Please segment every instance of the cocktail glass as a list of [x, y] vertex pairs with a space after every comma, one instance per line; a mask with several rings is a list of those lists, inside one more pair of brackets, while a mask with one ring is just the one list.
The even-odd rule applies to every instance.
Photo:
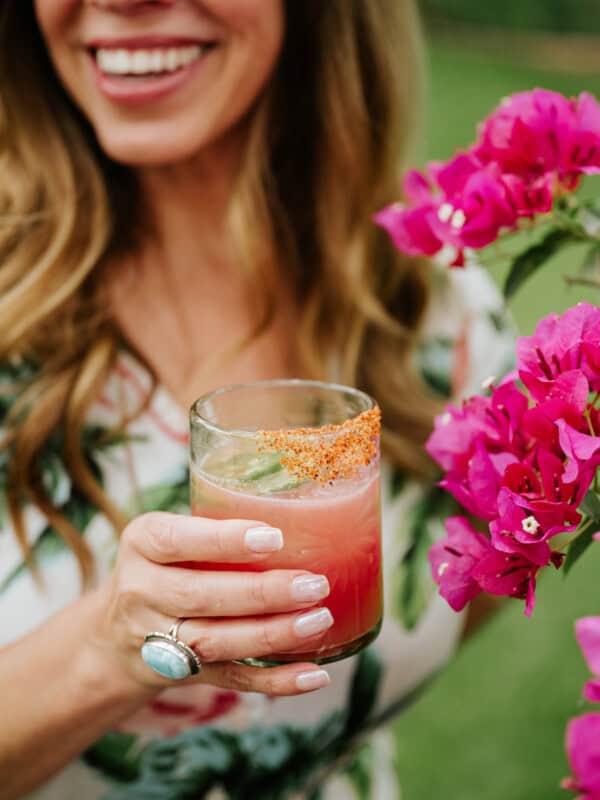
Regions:
[[193, 514], [216, 519], [236, 518], [260, 521], [283, 530], [284, 548], [256, 564], [195, 564], [198, 568], [229, 570], [299, 569], [328, 576], [331, 592], [322, 604], [330, 609], [335, 622], [318, 643], [265, 657], [245, 659], [250, 665], [267, 666], [301, 660], [325, 663], [348, 657], [369, 644], [379, 633], [382, 615], [382, 595], [379, 442], [380, 413], [373, 399], [358, 390], [335, 384], [303, 380], [278, 380], [226, 387], [202, 397], [191, 408], [191, 493]]

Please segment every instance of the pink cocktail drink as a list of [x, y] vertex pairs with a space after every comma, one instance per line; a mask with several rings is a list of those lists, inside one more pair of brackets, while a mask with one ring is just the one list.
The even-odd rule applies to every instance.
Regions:
[[300, 660], [334, 661], [354, 654], [377, 636], [382, 619], [382, 590], [380, 530], [379, 443], [380, 414], [373, 400], [362, 392], [346, 387], [318, 382], [289, 380], [265, 382], [221, 389], [197, 401], [191, 412], [191, 478], [192, 514], [217, 519], [231, 518], [258, 521], [283, 530], [284, 549], [255, 564], [195, 564], [200, 568], [258, 571], [273, 569], [305, 570], [328, 578], [331, 593], [322, 603], [332, 612], [334, 624], [321, 639], [287, 652], [267, 655], [259, 653], [245, 662], [261, 666]]
[[374, 468], [367, 477], [358, 481], [344, 481], [345, 485], [324, 491], [313, 485], [271, 494], [255, 495], [232, 491], [207, 479], [195, 470], [192, 475], [192, 513], [215, 519], [230, 517], [261, 521], [283, 530], [285, 544], [283, 550], [256, 565], [219, 565], [223, 569], [265, 570], [270, 569], [301, 569], [328, 576], [331, 592], [324, 602], [333, 615], [334, 624], [321, 640], [316, 651], [313, 646], [270, 657], [274, 661], [316, 660], [323, 662], [349, 655], [364, 646], [377, 635], [382, 615], [382, 599], [379, 474]]

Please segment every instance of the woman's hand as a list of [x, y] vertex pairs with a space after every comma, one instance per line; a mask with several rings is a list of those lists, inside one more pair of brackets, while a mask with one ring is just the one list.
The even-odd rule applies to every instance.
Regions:
[[[109, 581], [99, 592], [99, 624], [92, 641], [139, 686], [162, 688], [173, 683], [153, 672], [143, 661], [140, 654], [145, 634], [151, 631], [167, 632], [176, 619], [184, 618], [177, 636], [195, 651], [203, 665], [200, 674], [186, 681], [209, 683], [219, 687], [277, 695], [291, 695], [320, 688], [330, 683], [327, 673], [311, 663], [298, 663], [267, 669], [235, 664], [232, 660], [290, 651], [313, 640], [315, 644], [334, 621], [327, 608], [310, 609], [329, 594], [327, 578], [298, 570], [244, 571], [243, 564], [257, 564], [284, 546], [281, 532], [260, 522], [244, 520], [217, 520], [154, 512], [136, 518], [124, 530], [116, 567]], [[209, 570], [206, 563], [240, 563], [240, 571]], [[189, 569], [181, 563], [202, 562], [203, 569]]]

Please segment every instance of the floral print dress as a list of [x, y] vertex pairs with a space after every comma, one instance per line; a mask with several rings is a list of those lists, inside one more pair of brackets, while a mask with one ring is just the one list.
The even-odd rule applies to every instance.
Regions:
[[[333, 681], [327, 689], [306, 696], [275, 699], [199, 685], [169, 688], [31, 795], [36, 800], [174, 800], [188, 798], [280, 799], [298, 798], [399, 800], [401, 793], [394, 762], [394, 740], [387, 722], [413, 698], [414, 691], [452, 656], [463, 622], [436, 594], [427, 563], [427, 547], [443, 533], [443, 519], [450, 511], [449, 499], [436, 487], [423, 487], [383, 464], [383, 532], [385, 615], [382, 631], [375, 643], [356, 657], [328, 666]], [[102, 434], [119, 420], [123, 398], [135, 408], [151, 383], [145, 368], [130, 353], [122, 352], [102, 394], [89, 413], [82, 445], [105, 491], [127, 515], [134, 516], [148, 510], [188, 511], [188, 419], [164, 388], [158, 387], [144, 413], [137, 417], [118, 439], [108, 440]], [[483, 271], [473, 267], [437, 275], [438, 286], [418, 356], [424, 377], [442, 394], [477, 392], [486, 376], [503, 374], [511, 365], [514, 337], [498, 294]], [[27, 533], [43, 573], [44, 587], [37, 586], [23, 561], [0, 494], [0, 645], [13, 641], [79, 596], [80, 586], [77, 561], [36, 508], [26, 508]], [[64, 468], [58, 441], [51, 441], [42, 458], [44, 480], [54, 502], [81, 532], [95, 556], [99, 580], [108, 576], [116, 555], [118, 541], [109, 521], [76, 490]], [[0, 383], [7, 384], [31, 368], [23, 364], [0, 368]], [[4, 414], [14, 398], [0, 391], [0, 414]], [[0, 462], [0, 488], [4, 489], [6, 463]]]

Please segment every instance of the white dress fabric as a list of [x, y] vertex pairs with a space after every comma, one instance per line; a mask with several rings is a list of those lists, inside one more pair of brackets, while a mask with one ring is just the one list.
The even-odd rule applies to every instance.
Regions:
[[[442, 535], [445, 508], [438, 489], [405, 480], [384, 463], [382, 484], [385, 615], [382, 632], [365, 655], [327, 666], [333, 680], [327, 689], [300, 697], [272, 699], [253, 694], [243, 695], [206, 686], [175, 687], [166, 691], [30, 796], [36, 800], [116, 800], [130, 798], [297, 798], [310, 796], [331, 800], [358, 798], [399, 800], [401, 790], [394, 762], [394, 741], [388, 725], [379, 728], [349, 756], [342, 757], [353, 713], [363, 726], [441, 667], [452, 656], [463, 622], [436, 593], [422, 557], [417, 589], [406, 599], [407, 552], [416, 553], [415, 531], [432, 539]], [[134, 408], [151, 384], [146, 370], [130, 353], [122, 352], [101, 397], [89, 413], [84, 445], [108, 495], [131, 517], [150, 509], [187, 511], [188, 419], [164, 388], [158, 387], [147, 409], [130, 424], [123, 438], [108, 445], [97, 435], [118, 421], [123, 398]], [[442, 392], [459, 382], [461, 395], [479, 391], [485, 377], [503, 374], [512, 365], [514, 336], [497, 291], [482, 270], [473, 267], [441, 274], [419, 356], [425, 377]], [[14, 640], [78, 597], [81, 587], [76, 559], [33, 507], [26, 510], [27, 532], [43, 572], [44, 587], [36, 586], [25, 564], [0, 499], [0, 646]], [[44, 458], [44, 476], [55, 503], [77, 525], [96, 558], [99, 580], [110, 573], [117, 549], [117, 538], [106, 517], [77, 494], [62, 466], [59, 449]], [[171, 770], [158, 758], [157, 744], [170, 743]], [[410, 524], [418, 507], [423, 511], [420, 527]], [[187, 768], [195, 776], [176, 782]], [[369, 707], [351, 708], [362, 701]]]

